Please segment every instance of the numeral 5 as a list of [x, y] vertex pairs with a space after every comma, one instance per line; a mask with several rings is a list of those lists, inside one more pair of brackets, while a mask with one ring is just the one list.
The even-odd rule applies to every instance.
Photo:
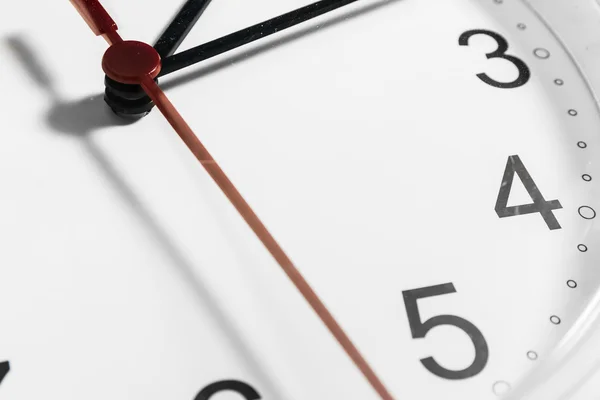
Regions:
[[439, 315], [422, 322], [419, 311], [417, 302], [419, 298], [433, 297], [457, 292], [452, 283], [450, 283], [405, 291], [403, 291], [404, 302], [413, 339], [423, 339], [429, 331], [437, 326], [446, 325], [454, 326], [464, 331], [471, 339], [475, 348], [475, 357], [470, 366], [462, 370], [450, 370], [443, 367], [438, 364], [433, 357], [428, 357], [420, 360], [427, 370], [436, 375], [445, 379], [456, 380], [470, 378], [480, 373], [486, 366], [489, 356], [489, 352], [487, 343], [482, 333], [474, 324], [463, 318], [452, 315]]

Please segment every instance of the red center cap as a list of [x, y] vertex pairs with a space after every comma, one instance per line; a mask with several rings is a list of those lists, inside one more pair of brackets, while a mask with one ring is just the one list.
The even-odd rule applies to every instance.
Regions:
[[105, 73], [112, 79], [118, 82], [126, 84], [140, 84], [143, 78], [147, 76], [153, 79], [157, 77], [161, 69], [161, 61], [160, 56], [153, 47], [145, 43], [137, 41], [123, 41], [113, 45], [105, 52], [102, 62], [102, 67]]

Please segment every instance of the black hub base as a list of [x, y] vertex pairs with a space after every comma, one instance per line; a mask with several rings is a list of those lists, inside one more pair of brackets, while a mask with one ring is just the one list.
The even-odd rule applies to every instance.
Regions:
[[[154, 106], [153, 102], [145, 93], [140, 85], [124, 84], [111, 79], [107, 75], [105, 78], [105, 94], [104, 99], [113, 112], [120, 117], [138, 119], [144, 117], [151, 111]], [[159, 80], [155, 79], [156, 83]]]

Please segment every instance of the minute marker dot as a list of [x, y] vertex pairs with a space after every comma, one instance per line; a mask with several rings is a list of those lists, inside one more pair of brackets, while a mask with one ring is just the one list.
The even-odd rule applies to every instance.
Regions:
[[590, 220], [595, 218], [596, 216], [596, 212], [592, 207], [586, 206], [580, 206], [578, 210], [579, 215], [583, 218], [587, 220]]
[[531, 360], [537, 360], [538, 356], [537, 352], [533, 351], [528, 351], [527, 354], [527, 358]]
[[535, 56], [540, 59], [547, 59], [550, 57], [550, 53], [547, 49], [541, 48], [536, 48], [533, 53], [534, 53]]
[[498, 396], [501, 396], [506, 394], [510, 391], [511, 387], [511, 386], [508, 382], [502, 381], [498, 381], [493, 384], [492, 389], [494, 394]]

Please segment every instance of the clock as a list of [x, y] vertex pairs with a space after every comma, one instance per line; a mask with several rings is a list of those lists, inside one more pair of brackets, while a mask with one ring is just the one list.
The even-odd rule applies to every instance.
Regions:
[[[177, 4], [156, 1], [78, 0], [50, 3], [15, 3], [0, 19], [2, 74], [0, 157], [0, 393], [7, 398], [239, 400], [372, 399], [594, 399], [600, 391], [597, 329], [600, 233], [595, 224], [600, 210], [600, 111], [598, 107], [600, 4], [591, 0], [323, 0], [312, 4], [305, 0], [190, 0]], [[93, 38], [83, 20], [110, 44]]]

